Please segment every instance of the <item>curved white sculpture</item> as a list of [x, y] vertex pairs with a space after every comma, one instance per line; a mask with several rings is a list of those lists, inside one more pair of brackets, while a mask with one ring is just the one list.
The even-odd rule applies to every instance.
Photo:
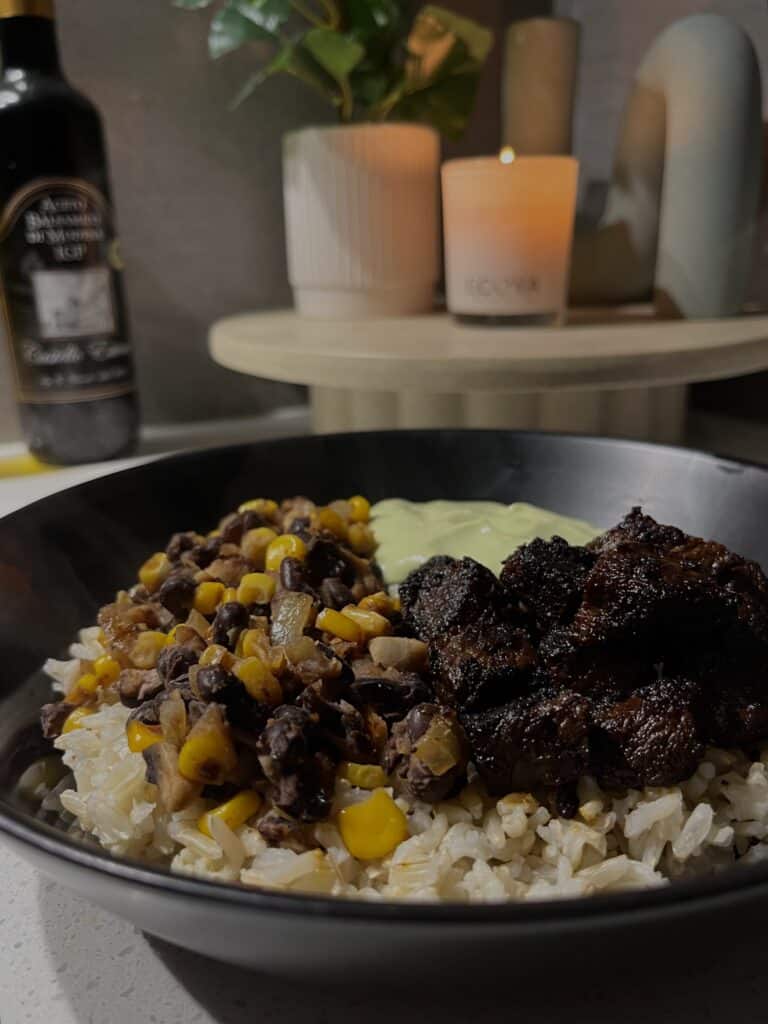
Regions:
[[596, 230], [580, 235], [574, 245], [571, 300], [577, 303], [629, 301], [654, 294], [662, 312], [690, 317], [718, 317], [739, 312], [744, 300], [760, 186], [762, 134], [760, 74], [753, 46], [745, 32], [727, 17], [702, 13], [674, 23], [657, 38], [640, 66], [626, 111], [605, 212]]

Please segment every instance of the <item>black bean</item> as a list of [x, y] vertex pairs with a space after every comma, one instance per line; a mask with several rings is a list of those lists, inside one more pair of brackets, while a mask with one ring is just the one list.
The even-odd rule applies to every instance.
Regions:
[[181, 573], [172, 573], [162, 584], [157, 593], [157, 600], [177, 618], [184, 618], [193, 606], [196, 588], [194, 580], [190, 577]]
[[196, 539], [194, 534], [190, 532], [174, 533], [166, 548], [166, 554], [170, 561], [177, 562], [184, 552], [192, 550], [196, 545]]
[[280, 581], [284, 589], [292, 591], [311, 592], [312, 588], [309, 584], [303, 564], [300, 560], [290, 557], [285, 557], [280, 566]]
[[419, 704], [425, 703], [433, 698], [432, 690], [428, 684], [418, 676], [407, 674], [400, 680], [394, 680], [381, 677], [362, 677], [355, 680], [349, 687], [349, 699], [357, 705], [371, 705], [380, 713], [391, 712], [404, 713]]
[[174, 644], [163, 648], [159, 656], [156, 667], [161, 680], [166, 683], [188, 673], [190, 667], [198, 663], [198, 654], [190, 647]]
[[134, 708], [130, 713], [128, 717], [128, 721], [137, 721], [143, 724], [150, 725], [159, 725], [159, 702], [153, 699], [145, 702]]
[[234, 647], [239, 631], [248, 625], [249, 615], [246, 606], [236, 601], [223, 603], [219, 608], [214, 619], [212, 629], [213, 642], [224, 646], [230, 649]]
[[234, 684], [234, 677], [220, 666], [209, 666], [199, 669], [196, 678], [196, 686], [201, 697], [207, 701], [214, 700], [228, 687]]
[[194, 561], [202, 568], [206, 568], [218, 557], [222, 542], [220, 535], [209, 538], [201, 545], [194, 550]]
[[355, 603], [351, 590], [338, 578], [334, 577], [327, 577], [322, 582], [320, 586], [320, 596], [324, 604], [329, 607], [335, 609], [341, 609], [347, 605]]
[[220, 532], [219, 536], [222, 543], [229, 543], [238, 544], [242, 537], [244, 531], [242, 515], [236, 513], [225, 518], [221, 523], [219, 528]]
[[340, 578], [346, 585], [351, 585], [355, 579], [355, 569], [345, 560], [336, 542], [320, 537], [315, 537], [309, 542], [305, 563], [306, 569], [311, 583], [319, 585], [321, 581], [329, 577]]

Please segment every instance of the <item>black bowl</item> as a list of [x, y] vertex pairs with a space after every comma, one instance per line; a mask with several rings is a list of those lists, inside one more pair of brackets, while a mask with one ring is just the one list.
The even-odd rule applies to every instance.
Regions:
[[702, 920], [760, 920], [768, 907], [768, 867], [738, 867], [713, 878], [684, 882], [659, 889], [552, 902], [479, 906], [367, 903], [255, 891], [178, 876], [125, 860], [78, 843], [37, 819], [12, 794], [19, 770], [40, 740], [31, 724], [49, 689], [38, 669], [47, 655], [62, 656], [79, 627], [93, 622], [96, 609], [135, 576], [136, 566], [178, 529], [207, 529], [225, 512], [253, 495], [287, 496], [302, 492], [321, 502], [360, 491], [374, 500], [386, 497], [524, 500], [609, 527], [634, 504], [693, 533], [715, 538], [768, 567], [768, 470], [681, 449], [601, 439], [491, 431], [428, 431], [342, 435], [271, 441], [168, 458], [93, 481], [44, 499], [0, 521], [0, 633], [4, 671], [0, 683], [0, 831], [22, 855], [82, 895], [172, 942], [230, 961], [282, 971], [380, 972], [391, 962], [401, 971], [423, 971], [426, 962], [447, 971], [451, 961], [489, 965], [502, 956], [508, 970], [527, 970], [535, 959], [549, 956], [565, 934], [578, 940], [568, 946], [580, 956], [607, 955], [632, 941], [646, 943], [652, 928], [659, 950], [692, 946], [703, 937]]

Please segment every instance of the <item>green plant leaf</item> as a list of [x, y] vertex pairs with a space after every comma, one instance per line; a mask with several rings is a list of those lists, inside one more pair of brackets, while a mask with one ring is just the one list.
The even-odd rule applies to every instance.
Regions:
[[466, 124], [474, 106], [478, 83], [477, 73], [467, 73], [448, 77], [428, 87], [403, 96], [390, 110], [390, 116], [396, 119], [430, 124], [448, 138], [455, 139], [460, 138], [466, 128]]
[[290, 0], [236, 0], [234, 6], [238, 13], [256, 25], [273, 34], [277, 32], [288, 21], [292, 10]]
[[246, 43], [258, 40], [265, 41], [275, 41], [275, 35], [242, 15], [236, 8], [234, 0], [229, 0], [225, 7], [218, 11], [212, 19], [209, 31], [208, 42], [209, 55], [213, 59], [217, 59], [237, 49]]
[[325, 28], [313, 28], [303, 36], [303, 46], [311, 55], [322, 69], [335, 80], [339, 87], [338, 103], [342, 120], [349, 120], [352, 115], [354, 103], [349, 81], [349, 75], [365, 55], [365, 49], [362, 44], [336, 31]]
[[399, 28], [403, 16], [402, 5], [393, 0], [346, 0], [345, 4], [346, 24], [349, 32], [359, 39], [363, 40], [384, 35], [389, 36]]
[[336, 103], [337, 93], [334, 81], [327, 76], [315, 63], [312, 57], [302, 51], [298, 43], [288, 42], [279, 50], [265, 67], [248, 78], [233, 100], [230, 108], [235, 109], [246, 100], [268, 79], [276, 74], [286, 73], [300, 80], [323, 95], [329, 102]]
[[350, 78], [350, 84], [352, 92], [357, 103], [366, 110], [379, 104], [388, 91], [390, 84], [390, 76], [383, 71], [355, 69]]
[[303, 38], [303, 45], [317, 61], [337, 82], [346, 79], [365, 54], [365, 49], [360, 43], [328, 28], [315, 28], [308, 31]]
[[173, 6], [183, 9], [194, 10], [202, 9], [210, 6], [215, 0], [173, 0]]
[[417, 14], [409, 41], [409, 50], [414, 33], [418, 33], [420, 26], [430, 26], [433, 33], [438, 26], [442, 31], [452, 34], [454, 38], [463, 42], [472, 60], [482, 64], [486, 59], [493, 45], [493, 33], [483, 25], [468, 18], [458, 15], [452, 11], [435, 5], [427, 5]]
[[473, 107], [480, 73], [493, 41], [492, 33], [477, 23], [434, 5], [423, 7], [416, 17], [407, 41], [407, 55], [402, 77], [380, 102], [373, 113], [380, 118], [392, 117], [429, 123], [451, 139], [462, 134]]

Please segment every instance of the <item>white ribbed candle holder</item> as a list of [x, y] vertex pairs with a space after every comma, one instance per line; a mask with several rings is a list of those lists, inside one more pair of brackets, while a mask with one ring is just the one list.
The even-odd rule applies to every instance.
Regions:
[[334, 318], [420, 314], [431, 310], [439, 268], [438, 211], [439, 140], [432, 128], [407, 124], [363, 125], [309, 128], [286, 135], [283, 148], [284, 186], [288, 270], [298, 312], [306, 316]]

